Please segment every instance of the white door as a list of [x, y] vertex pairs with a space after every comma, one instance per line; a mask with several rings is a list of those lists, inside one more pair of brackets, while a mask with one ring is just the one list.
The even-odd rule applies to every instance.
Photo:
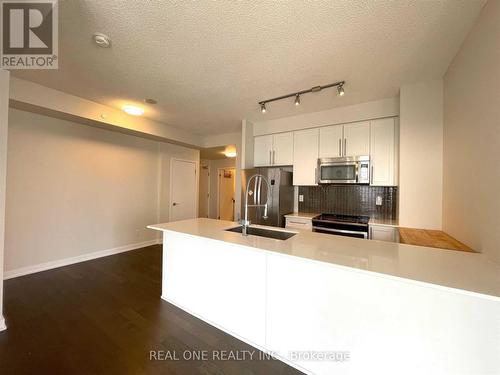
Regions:
[[370, 155], [370, 122], [358, 122], [344, 125], [344, 135], [343, 152], [344, 156], [359, 156]]
[[171, 171], [170, 176], [171, 180], [170, 185], [170, 221], [175, 221], [194, 218], [197, 216], [196, 209], [197, 194], [196, 167], [196, 163], [193, 161], [188, 161], [176, 159], [171, 159]]
[[317, 185], [317, 166], [319, 142], [319, 129], [308, 129], [294, 132], [294, 152], [293, 175], [293, 185]]
[[218, 218], [222, 220], [234, 221], [235, 195], [235, 169], [233, 168], [218, 169]]
[[278, 133], [273, 136], [273, 146], [272, 165], [293, 165], [293, 132], [288, 132], [286, 133]]
[[392, 186], [397, 185], [396, 177], [397, 177], [396, 169], [397, 163], [396, 164], [395, 129], [395, 122], [393, 118], [383, 119], [375, 120], [371, 122], [371, 155], [370, 159], [372, 168], [371, 185], [386, 186]]
[[254, 166], [267, 166], [271, 165], [272, 152], [273, 142], [273, 135], [266, 135], [264, 136], [258, 136], [254, 138]]
[[320, 128], [319, 141], [319, 158], [336, 157], [342, 156], [343, 127], [342, 125], [337, 125], [335, 126], [329, 126]]
[[208, 208], [209, 202], [209, 167], [206, 165], [200, 167], [199, 184], [199, 209], [198, 216], [201, 217], [208, 218], [209, 212]]

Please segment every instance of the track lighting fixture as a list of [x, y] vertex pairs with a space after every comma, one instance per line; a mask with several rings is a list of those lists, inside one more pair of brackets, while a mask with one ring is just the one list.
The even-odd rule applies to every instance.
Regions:
[[307, 90], [304, 90], [297, 92], [265, 100], [259, 102], [260, 108], [262, 113], [266, 113], [266, 104], [270, 102], [281, 100], [286, 98], [295, 97], [295, 101], [294, 102], [295, 106], [300, 105], [300, 95], [308, 93], [318, 92], [324, 89], [332, 87], [337, 87], [337, 92], [339, 96], [344, 96], [345, 92], [343, 86], [345, 83], [345, 81], [341, 81], [333, 83], [323, 86], [315, 86]]
[[344, 96], [345, 93], [343, 88], [343, 84], [342, 84], [338, 86], [337, 87], [338, 95], [340, 96]]
[[294, 101], [295, 106], [299, 106], [300, 104], [300, 95], [298, 94], [296, 94], [295, 99], [295, 103]]

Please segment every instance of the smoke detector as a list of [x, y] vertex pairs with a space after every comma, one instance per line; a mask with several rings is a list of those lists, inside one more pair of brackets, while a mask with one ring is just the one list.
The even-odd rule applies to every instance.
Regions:
[[105, 48], [109, 48], [111, 45], [111, 39], [107, 35], [100, 33], [94, 33], [93, 36], [93, 41], [100, 47]]

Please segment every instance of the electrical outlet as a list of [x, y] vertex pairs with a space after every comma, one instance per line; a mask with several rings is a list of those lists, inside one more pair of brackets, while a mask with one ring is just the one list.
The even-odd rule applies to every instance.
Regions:
[[382, 196], [377, 196], [376, 199], [376, 204], [377, 206], [381, 206], [382, 204]]
[[299, 201], [300, 202], [304, 202], [304, 197], [301, 193], [298, 197]]

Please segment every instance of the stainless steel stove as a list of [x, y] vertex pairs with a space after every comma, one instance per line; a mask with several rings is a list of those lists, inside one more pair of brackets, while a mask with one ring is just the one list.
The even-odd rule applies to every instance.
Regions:
[[312, 219], [313, 231], [316, 232], [345, 236], [368, 239], [368, 227], [369, 217], [360, 215], [347, 215], [327, 213], [320, 214]]

